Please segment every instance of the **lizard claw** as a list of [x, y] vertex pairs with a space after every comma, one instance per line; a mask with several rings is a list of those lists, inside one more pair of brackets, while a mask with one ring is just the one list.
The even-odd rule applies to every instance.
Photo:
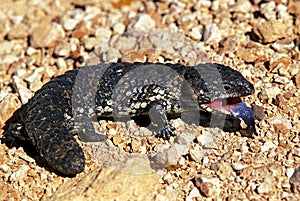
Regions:
[[159, 137], [165, 140], [169, 140], [171, 136], [175, 136], [175, 132], [174, 134], [175, 129], [172, 125], [168, 124], [162, 129], [161, 129], [157, 135]]

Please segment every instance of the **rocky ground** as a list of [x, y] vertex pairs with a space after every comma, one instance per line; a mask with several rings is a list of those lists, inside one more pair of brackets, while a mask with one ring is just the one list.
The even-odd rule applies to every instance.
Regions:
[[[200, 1], [192, 0], [170, 1], [138, 1], [126, 0], [104, 1], [89, 0], [45, 1], [32, 1], [26, 0], [16, 1], [2, 0], [0, 4], [0, 125], [1, 129], [0, 156], [0, 200], [153, 200], [157, 201], [180, 200], [298, 200], [300, 173], [296, 169], [300, 164], [300, 103], [300, 51], [300, 2], [291, 0], [262, 1], [258, 0], [249, 1], [245, 0]], [[84, 172], [72, 178], [60, 176], [50, 171], [29, 143], [8, 144], [4, 135], [6, 122], [19, 107], [28, 101], [39, 88], [53, 77], [71, 69], [85, 65], [117, 61], [153, 61], [179, 63], [193, 65], [202, 62], [217, 62], [233, 67], [242, 73], [254, 86], [256, 91], [254, 95], [244, 98], [245, 102], [255, 108], [258, 136], [249, 136], [242, 132], [231, 133], [215, 128], [204, 128], [199, 126], [186, 124], [178, 119], [170, 121], [176, 128], [177, 137], [167, 141], [152, 137], [146, 128], [137, 126], [133, 121], [123, 122], [102, 121], [97, 130], [108, 135], [109, 141], [102, 143], [82, 143], [87, 157], [87, 164]], [[151, 165], [146, 154], [154, 154], [154, 160], [161, 160], [161, 167]]]

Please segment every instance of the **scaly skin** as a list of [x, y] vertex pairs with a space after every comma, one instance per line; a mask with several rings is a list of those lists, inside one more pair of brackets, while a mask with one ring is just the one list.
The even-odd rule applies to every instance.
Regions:
[[[108, 117], [113, 115], [115, 119], [119, 117], [149, 115], [156, 130], [158, 136], [167, 139], [174, 135], [174, 129], [167, 121], [167, 116], [175, 117], [186, 111], [194, 111], [196, 106], [200, 111], [207, 111], [203, 104], [219, 99], [232, 98], [250, 95], [254, 92], [253, 86], [238, 72], [228, 67], [222, 65], [209, 63], [191, 67], [184, 66], [179, 64], [127, 63], [114, 63], [83, 67], [79, 69], [69, 71], [64, 74], [53, 79], [36, 92], [35, 96], [23, 107], [22, 120], [28, 137], [51, 168], [63, 174], [74, 175], [84, 170], [85, 160], [83, 151], [74, 138], [73, 134], [79, 134], [81, 141], [97, 141], [106, 140], [103, 135], [95, 134], [92, 128], [90, 120], [97, 117]], [[153, 110], [150, 115], [148, 110]]]

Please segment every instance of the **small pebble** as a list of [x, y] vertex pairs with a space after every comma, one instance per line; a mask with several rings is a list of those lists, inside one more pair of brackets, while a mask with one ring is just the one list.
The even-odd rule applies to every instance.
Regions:
[[206, 134], [204, 135], [200, 135], [197, 137], [197, 141], [203, 146], [214, 142], [213, 136], [212, 135], [208, 135]]
[[21, 180], [25, 178], [27, 174], [27, 172], [30, 168], [30, 167], [26, 165], [22, 165], [19, 169], [11, 174], [9, 178], [9, 181], [14, 181]]
[[199, 41], [202, 37], [202, 35], [200, 31], [199, 27], [193, 27], [189, 33], [189, 34], [192, 38], [193, 39], [197, 41]]
[[233, 162], [232, 167], [235, 171], [239, 171], [244, 169], [245, 168], [249, 167], [250, 166], [246, 164], [234, 163]]
[[276, 182], [274, 178], [272, 177], [265, 177], [262, 183], [259, 184], [257, 188], [257, 192], [260, 194], [268, 193], [273, 191], [273, 188], [275, 184], [276, 186]]
[[118, 34], [123, 34], [125, 30], [126, 26], [122, 23], [119, 22], [117, 23], [113, 26], [113, 31]]
[[195, 140], [195, 135], [190, 133], [184, 133], [180, 134], [176, 137], [174, 142], [175, 142], [182, 145], [188, 145], [193, 142], [194, 138]]
[[16, 87], [16, 90], [19, 94], [22, 104], [23, 104], [27, 103], [29, 99], [33, 96], [33, 93], [28, 89], [26, 84], [23, 80], [16, 76], [13, 76], [13, 81]]
[[198, 176], [200, 177], [195, 178], [195, 184], [199, 189], [202, 194], [204, 194], [205, 197], [214, 197], [218, 195], [220, 190], [220, 180], [217, 178], [211, 178], [200, 175], [202, 176]]
[[204, 42], [211, 43], [215, 43], [219, 42], [222, 38], [222, 36], [220, 31], [217, 25], [213, 23], [211, 24], [207, 24], [204, 29], [203, 38]]
[[134, 27], [135, 29], [140, 30], [147, 30], [155, 27], [155, 21], [147, 14], [143, 14], [139, 16], [137, 21], [135, 22]]
[[273, 42], [279, 39], [286, 37], [288, 33], [287, 32], [287, 28], [286, 24], [277, 20], [273, 19], [272, 19], [268, 21], [262, 21], [257, 23], [257, 24], [254, 28], [254, 32], [259, 38], [263, 43], [268, 43]]
[[18, 95], [13, 94], [9, 94], [3, 98], [4, 99], [0, 101], [0, 126], [3, 127], [5, 122], [13, 115], [14, 111], [16, 111], [20, 106], [21, 108], [21, 102], [17, 96]]
[[40, 24], [35, 30], [34, 28], [31, 39], [32, 46], [36, 48], [47, 48], [54, 47], [58, 44], [59, 40], [60, 40], [64, 37], [65, 33], [60, 25], [54, 24], [49, 24], [45, 22], [45, 23]]
[[66, 57], [69, 56], [70, 52], [70, 45], [66, 43], [62, 43], [55, 47], [54, 53], [58, 56], [62, 56]]
[[190, 154], [191, 159], [199, 163], [202, 161], [204, 156], [205, 156], [206, 152], [207, 151], [201, 150], [200, 151], [200, 146], [198, 145], [199, 146], [195, 145], [197, 146], [189, 152]]
[[0, 169], [4, 172], [7, 172], [9, 170], [9, 166], [5, 164], [1, 164], [3, 165], [0, 165]]
[[265, 152], [268, 151], [273, 148], [276, 148], [276, 146], [273, 142], [269, 141], [268, 141], [264, 143], [262, 147], [261, 145], [261, 152]]
[[65, 29], [66, 30], [68, 31], [73, 30], [80, 21], [77, 19], [65, 18], [63, 24], [63, 25]]
[[195, 198], [201, 196], [200, 192], [199, 192], [198, 188], [194, 187], [190, 192], [188, 196], [190, 198]]

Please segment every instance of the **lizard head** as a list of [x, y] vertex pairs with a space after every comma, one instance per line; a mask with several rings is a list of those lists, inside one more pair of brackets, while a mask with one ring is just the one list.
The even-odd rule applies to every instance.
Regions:
[[199, 64], [192, 70], [188, 73], [186, 73], [185, 78], [190, 84], [194, 90], [194, 92], [197, 96], [198, 101], [200, 109], [206, 112], [217, 113], [222, 113], [231, 116], [235, 118], [241, 118], [247, 125], [249, 129], [256, 134], [254, 123], [254, 114], [253, 109], [248, 107], [243, 101], [242, 103], [241, 97], [250, 95], [254, 93], [254, 88], [252, 84], [244, 78], [242, 74], [235, 70], [229, 67], [220, 64], [210, 63], [205, 64]]

